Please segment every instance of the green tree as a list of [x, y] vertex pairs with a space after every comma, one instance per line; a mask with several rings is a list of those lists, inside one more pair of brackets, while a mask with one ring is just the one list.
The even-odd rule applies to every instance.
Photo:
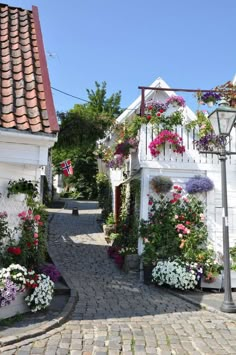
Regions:
[[101, 83], [95, 82], [95, 90], [87, 90], [89, 102], [83, 105], [76, 104], [72, 109], [67, 112], [58, 113], [60, 125], [60, 130], [57, 142], [53, 148], [53, 152], [52, 156], [54, 168], [56, 173], [60, 173], [60, 162], [66, 159], [70, 159], [74, 169], [74, 175], [64, 179], [65, 185], [67, 189], [72, 185], [82, 198], [92, 198], [96, 197], [96, 180], [97, 166], [95, 157], [93, 153], [95, 149], [97, 140], [103, 138], [107, 130], [114, 124], [116, 116], [121, 113], [120, 105], [121, 95], [120, 91], [107, 98], [106, 82]]

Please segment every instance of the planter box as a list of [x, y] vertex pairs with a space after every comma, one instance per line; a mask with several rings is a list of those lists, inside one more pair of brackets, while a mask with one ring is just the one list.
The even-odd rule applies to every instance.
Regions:
[[221, 274], [220, 276], [219, 274], [213, 282], [208, 282], [204, 281], [204, 279], [202, 278], [200, 283], [200, 287], [203, 288], [214, 289], [218, 289], [220, 291], [223, 287], [223, 275]]
[[124, 260], [123, 270], [126, 272], [133, 271], [139, 271], [140, 267], [140, 258], [138, 254], [134, 254], [130, 255], [125, 255]]
[[115, 233], [116, 227], [115, 225], [103, 225], [103, 231], [106, 236], [108, 236], [112, 233]]
[[10, 303], [10, 305], [3, 307], [0, 308], [0, 320], [9, 318], [15, 316], [15, 315], [29, 312], [30, 310], [26, 303], [24, 299], [28, 295], [28, 291], [23, 291], [25, 292], [21, 292], [17, 293], [17, 296], [15, 300]]

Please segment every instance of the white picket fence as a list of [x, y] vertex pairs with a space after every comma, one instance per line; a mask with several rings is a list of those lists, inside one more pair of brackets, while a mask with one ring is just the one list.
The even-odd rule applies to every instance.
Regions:
[[[157, 136], [155, 130], [151, 124], [142, 125], [140, 132], [139, 154], [139, 158], [140, 162], [149, 161], [147, 162], [156, 161], [166, 163], [173, 163], [174, 165], [185, 164], [219, 164], [218, 155], [214, 154], [200, 154], [195, 145], [193, 141], [197, 139], [197, 131], [193, 129], [189, 131], [182, 126], [177, 126], [175, 131], [182, 139], [186, 150], [184, 154], [174, 153], [170, 144], [166, 144], [164, 149], [158, 157], [153, 157], [150, 152], [149, 145]], [[235, 127], [232, 131], [230, 143], [227, 148], [229, 150], [236, 153], [236, 131]], [[236, 157], [232, 154], [228, 159], [228, 163], [236, 165]]]

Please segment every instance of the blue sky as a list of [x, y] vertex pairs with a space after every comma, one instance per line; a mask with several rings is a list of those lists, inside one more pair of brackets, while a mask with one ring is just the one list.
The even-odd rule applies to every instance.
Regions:
[[[160, 75], [172, 88], [208, 89], [232, 79], [236, 71], [235, 21], [236, 5], [236, 0], [168, 0], [98, 0], [4, 0], [8, 5], [31, 9], [33, 4], [38, 6], [40, 19], [51, 82], [51, 86], [87, 100], [87, 89], [94, 89], [94, 82], [106, 81], [108, 96], [121, 89], [122, 95], [121, 107], [126, 107], [134, 101], [140, 93], [138, 86], [148, 86]], [[74, 104], [83, 102], [53, 91], [54, 101], [56, 110], [61, 111], [69, 110]]]

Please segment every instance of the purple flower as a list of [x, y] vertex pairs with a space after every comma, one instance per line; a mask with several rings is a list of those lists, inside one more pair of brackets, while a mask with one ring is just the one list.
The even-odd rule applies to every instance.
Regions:
[[219, 93], [215, 92], [208, 92], [204, 93], [201, 97], [201, 100], [205, 103], [210, 102], [214, 102], [214, 103], [220, 100], [221, 100], [221, 95]]
[[183, 97], [181, 96], [174, 95], [170, 97], [166, 100], [166, 104], [167, 106], [175, 104], [178, 106], [183, 107], [185, 107], [186, 103], [185, 105], [185, 101]]
[[40, 267], [40, 272], [50, 277], [50, 278], [53, 282], [57, 282], [61, 275], [60, 272], [59, 272], [54, 264], [46, 264], [48, 265], [44, 265]]
[[214, 188], [214, 184], [213, 183], [208, 177], [200, 176], [196, 176], [194, 177], [189, 179], [187, 182], [185, 187], [187, 192], [190, 194], [192, 194], [210, 191], [211, 190]]
[[223, 146], [225, 142], [225, 138], [223, 136], [219, 136], [212, 133], [211, 133], [202, 137], [198, 140], [193, 141], [194, 144], [196, 144], [196, 148], [200, 151], [214, 151], [214, 149], [218, 149], [222, 147]]
[[148, 110], [149, 111], [153, 111], [154, 109], [155, 113], [157, 110], [157, 112], [161, 110], [163, 112], [165, 112], [167, 110], [168, 106], [167, 104], [162, 102], [150, 100], [151, 101], [146, 102], [145, 106]]
[[3, 307], [8, 305], [12, 302], [11, 301], [15, 300], [17, 291], [17, 285], [13, 283], [10, 279], [7, 279], [4, 284], [0, 287], [0, 307]]

